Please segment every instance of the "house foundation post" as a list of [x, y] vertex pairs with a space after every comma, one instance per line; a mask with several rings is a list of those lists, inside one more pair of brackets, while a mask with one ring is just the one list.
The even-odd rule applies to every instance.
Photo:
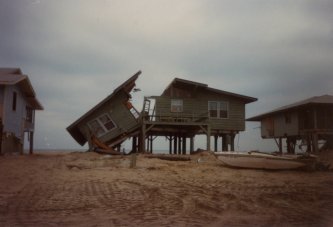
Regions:
[[174, 145], [173, 154], [177, 154], [177, 141], [178, 137], [175, 135], [173, 136], [174, 140], [174, 144], [172, 145]]
[[218, 148], [218, 135], [214, 135], [214, 151], [217, 152]]
[[222, 137], [222, 151], [228, 151], [228, 138], [227, 134], [223, 134]]
[[282, 146], [282, 137], [279, 137], [279, 144], [278, 142], [279, 149], [279, 153], [282, 154], [283, 153]]
[[168, 136], [170, 137], [166, 137], [169, 139], [169, 154], [172, 154], [172, 135]]
[[182, 138], [179, 134], [178, 137], [178, 150], [177, 154], [181, 154], [182, 152]]
[[230, 135], [230, 150], [233, 151], [235, 150], [234, 145], [235, 134], [233, 133], [231, 134]]
[[183, 144], [182, 149], [182, 154], [185, 155], [186, 155], [186, 136], [183, 136], [182, 141], [183, 139], [183, 143], [182, 146]]
[[137, 151], [137, 138], [138, 137], [134, 136], [132, 138], [132, 153], [136, 153]]
[[143, 122], [141, 129], [141, 131], [139, 141], [139, 148], [140, 146], [139, 152], [144, 153], [145, 151], [146, 143], [145, 145], [146, 135], [146, 127], [144, 123]]
[[153, 135], [150, 135], [150, 153], [153, 153], [153, 139], [154, 141]]
[[210, 139], [211, 135], [211, 130], [210, 125], [207, 125], [207, 151], [210, 151], [211, 149]]
[[194, 138], [192, 135], [190, 138], [190, 153], [194, 151]]
[[32, 131], [27, 133], [31, 134], [29, 136], [30, 143], [29, 146], [29, 153], [30, 155], [33, 154], [34, 140], [34, 132]]
[[315, 132], [312, 136], [312, 144], [313, 148], [312, 149], [314, 153], [318, 153], [319, 150], [318, 145], [318, 134], [316, 133]]

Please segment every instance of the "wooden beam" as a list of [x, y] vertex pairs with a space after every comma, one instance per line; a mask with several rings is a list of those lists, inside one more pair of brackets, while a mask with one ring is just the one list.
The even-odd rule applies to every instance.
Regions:
[[137, 138], [138, 137], [134, 136], [132, 138], [132, 152], [135, 153], [137, 152]]
[[318, 153], [319, 150], [318, 145], [318, 134], [314, 133], [313, 132], [312, 139], [312, 143], [313, 149], [312, 149], [314, 153]]
[[186, 136], [183, 136], [183, 137], [182, 141], [183, 139], [182, 143], [183, 141], [182, 154], [185, 155], [186, 153]]
[[218, 135], [214, 135], [214, 151], [217, 152], [218, 148]]
[[169, 138], [169, 154], [172, 154], [172, 135], [170, 135]]
[[181, 154], [182, 150], [182, 138], [179, 134], [178, 137], [178, 150], [177, 154]]
[[190, 139], [190, 152], [193, 152], [194, 150], [194, 136], [191, 136]]
[[230, 135], [230, 141], [231, 149], [230, 150], [232, 151], [236, 150], [234, 148], [234, 144], [235, 134], [233, 133], [231, 134]]
[[174, 146], [173, 153], [176, 154], [177, 154], [177, 139], [178, 139], [176, 135], [172, 136], [174, 137]]
[[143, 123], [141, 128], [141, 132], [139, 138], [140, 143], [139, 141], [140, 147], [139, 152], [144, 153], [145, 151], [145, 142], [146, 136], [146, 132], [145, 127], [147, 126]]
[[207, 125], [207, 151], [210, 151], [211, 147], [210, 141], [211, 133], [210, 125]]

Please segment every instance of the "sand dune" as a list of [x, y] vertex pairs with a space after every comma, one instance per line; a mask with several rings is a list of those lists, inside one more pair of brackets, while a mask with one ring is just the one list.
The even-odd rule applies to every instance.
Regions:
[[137, 166], [129, 169], [131, 156], [113, 157], [91, 153], [74, 152], [58, 154], [42, 154], [18, 156], [0, 156], [0, 226], [282, 226], [333, 226], [333, 172], [312, 172], [292, 171], [272, 172], [256, 170], [245, 170], [231, 169], [224, 167], [210, 154], [193, 155], [191, 161], [170, 161], [147, 158], [143, 155], [137, 156]]

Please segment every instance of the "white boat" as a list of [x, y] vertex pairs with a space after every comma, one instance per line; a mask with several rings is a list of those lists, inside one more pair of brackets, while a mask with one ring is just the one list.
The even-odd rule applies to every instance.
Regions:
[[224, 164], [231, 167], [240, 168], [260, 169], [275, 170], [285, 170], [302, 168], [307, 166], [315, 161], [315, 156], [293, 155], [279, 155], [253, 151], [245, 153], [237, 152], [214, 152], [214, 155]]

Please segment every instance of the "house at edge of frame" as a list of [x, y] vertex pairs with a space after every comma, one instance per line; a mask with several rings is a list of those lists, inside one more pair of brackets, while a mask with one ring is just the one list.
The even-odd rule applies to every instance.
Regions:
[[317, 152], [319, 149], [319, 142], [324, 143], [324, 148], [333, 148], [333, 96], [329, 95], [324, 95], [320, 96], [317, 96], [297, 102], [251, 118], [247, 119], [249, 121], [261, 121], [261, 135], [263, 139], [270, 138], [275, 139], [279, 147], [279, 151], [282, 152], [284, 138], [286, 140], [287, 152], [294, 153], [298, 141], [301, 148], [302, 148], [303, 144], [308, 152]]
[[236, 134], [245, 130], [245, 105], [258, 99], [251, 97], [212, 88], [205, 84], [178, 78], [175, 78], [167, 87], [160, 96], [155, 96], [145, 97], [142, 113], [143, 118], [142, 125], [142, 130], [143, 138], [148, 138], [147, 141], [141, 141], [141, 150], [153, 150], [152, 145], [153, 141], [156, 136], [165, 136], [169, 141], [169, 154], [186, 154], [188, 139], [190, 144], [190, 152], [193, 152], [194, 142], [194, 137], [201, 134], [207, 136], [207, 150], [211, 150], [210, 137], [214, 136], [214, 150], [217, 151], [218, 141], [220, 136], [222, 139], [222, 151], [228, 151], [230, 144], [230, 150], [234, 150], [234, 139]]
[[35, 110], [43, 110], [43, 107], [36, 97], [36, 94], [27, 75], [22, 74], [22, 71], [18, 68], [0, 68], [0, 102], [1, 136], [1, 140], [0, 153], [10, 152], [13, 151], [23, 153], [24, 147], [24, 137], [27, 133], [29, 143], [29, 152], [33, 154], [33, 140], [35, 128]]
[[140, 125], [139, 113], [133, 106], [130, 101], [131, 99], [131, 91], [135, 88], [135, 83], [142, 71], [139, 71], [118, 87], [107, 97], [91, 109], [68, 127], [67, 130], [74, 139], [82, 146], [88, 142], [89, 148], [91, 151], [98, 147], [92, 142], [92, 137], [96, 137], [101, 143], [113, 148], [117, 148], [126, 139], [138, 133], [138, 129]]

